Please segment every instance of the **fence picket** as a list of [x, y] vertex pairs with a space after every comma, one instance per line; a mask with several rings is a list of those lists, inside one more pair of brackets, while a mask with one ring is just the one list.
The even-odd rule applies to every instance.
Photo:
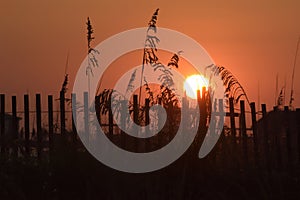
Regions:
[[60, 124], [61, 134], [64, 135], [65, 133], [65, 93], [64, 91], [60, 91]]
[[53, 136], [54, 132], [53, 125], [53, 97], [52, 95], [48, 95], [48, 123], [49, 139], [49, 154], [50, 152], [50, 155], [53, 150]]
[[29, 142], [30, 132], [29, 119], [30, 121], [29, 116], [29, 95], [27, 94], [25, 95], [24, 96], [24, 121], [25, 137], [25, 149], [27, 154], [29, 155], [30, 151]]
[[1, 140], [0, 139], [1, 149], [1, 154], [4, 154], [5, 152], [5, 146], [6, 146], [4, 138], [5, 134], [5, 96], [4, 94], [0, 94], [0, 134], [1, 132], [0, 136]]
[[41, 158], [42, 144], [41, 145], [42, 141], [42, 132], [41, 115], [41, 96], [40, 94], [36, 94], [36, 119], [37, 135], [37, 148], [38, 156], [39, 160]]

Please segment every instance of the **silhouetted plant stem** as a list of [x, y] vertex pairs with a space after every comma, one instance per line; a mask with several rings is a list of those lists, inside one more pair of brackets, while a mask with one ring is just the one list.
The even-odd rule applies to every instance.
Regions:
[[87, 28], [87, 36], [88, 58], [88, 65], [86, 69], [86, 74], [88, 77], [88, 93], [90, 96], [90, 76], [94, 74], [93, 73], [92, 67], [98, 67], [98, 62], [95, 56], [95, 54], [99, 54], [99, 51], [91, 47], [91, 42], [96, 38], [91, 35], [95, 32], [94, 31], [90, 20], [88, 16], [87, 20], [87, 24], [86, 22]]
[[[157, 50], [153, 38], [150, 38], [149, 34], [149, 30], [153, 30], [156, 34], [156, 23], [159, 9], [157, 8], [148, 24], [147, 35], [146, 37], [144, 50], [143, 55], [143, 59], [142, 66], [140, 83], [139, 98], [138, 104], [140, 105], [141, 99], [141, 93], [144, 70], [145, 64], [152, 63], [152, 61], [151, 56], [149, 61], [147, 58], [147, 53], [149, 57], [149, 48], [149, 46], [151, 50], [150, 50], [153, 54], [153, 58], [157, 58], [153, 52]], [[156, 41], [158, 41], [158, 38], [155, 37]], [[156, 59], [152, 60], [154, 61]]]

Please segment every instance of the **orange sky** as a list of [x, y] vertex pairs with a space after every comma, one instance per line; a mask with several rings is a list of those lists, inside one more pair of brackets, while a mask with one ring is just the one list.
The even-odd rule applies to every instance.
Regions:
[[[251, 101], [257, 101], [258, 82], [260, 82], [261, 103], [267, 103], [269, 109], [274, 105], [275, 77], [279, 72], [279, 86], [283, 86], [286, 77], [288, 91], [290, 90], [291, 74], [295, 53], [297, 40], [300, 33], [300, 1], [296, 0], [278, 1], [263, 1], [259, 0], [245, 1], [225, 1], [221, 0], [203, 1], [198, 0], [186, 1], [153, 0], [149, 1], [137, 0], [116, 1], [112, 0], [84, 0], [80, 1], [68, 0], [53, 1], [47, 0], [29, 0], [25, 1], [11, 0], [1, 2], [0, 13], [0, 65], [1, 69], [0, 78], [0, 93], [22, 95], [28, 91], [33, 94], [37, 92], [57, 95], [63, 78], [67, 52], [70, 52], [68, 73], [70, 74], [70, 91], [75, 74], [86, 54], [86, 31], [85, 27], [86, 17], [90, 16], [95, 32], [95, 45], [112, 35], [125, 30], [138, 27], [146, 26], [155, 8], [160, 7], [158, 26], [173, 29], [186, 34], [198, 41], [208, 52], [217, 64], [225, 66], [236, 76], [246, 90]], [[295, 77], [295, 105], [300, 108], [300, 56], [299, 54]]]

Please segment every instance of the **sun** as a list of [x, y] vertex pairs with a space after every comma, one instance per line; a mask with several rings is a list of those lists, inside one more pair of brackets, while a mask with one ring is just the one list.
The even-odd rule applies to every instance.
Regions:
[[185, 81], [184, 84], [184, 89], [186, 93], [187, 96], [193, 99], [197, 99], [197, 90], [201, 90], [204, 87], [208, 88], [209, 83], [208, 79], [203, 76], [204, 75], [195, 74], [194, 75], [188, 76]]

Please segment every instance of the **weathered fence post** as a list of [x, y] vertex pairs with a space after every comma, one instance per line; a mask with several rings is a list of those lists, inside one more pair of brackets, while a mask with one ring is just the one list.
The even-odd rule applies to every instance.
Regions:
[[266, 117], [267, 112], [266, 109], [266, 104], [261, 104], [262, 114], [263, 118]]
[[83, 96], [84, 94], [84, 126], [85, 134], [84, 132], [85, 137], [83, 138], [85, 138], [87, 143], [89, 144], [89, 133], [90, 135], [89, 125], [90, 121], [89, 123], [89, 104], [88, 106], [89, 102], [88, 95], [89, 95], [88, 92], [84, 92]]
[[113, 136], [113, 117], [112, 104], [111, 100], [112, 100], [110, 96], [108, 104], [108, 117], [109, 123], [108, 121], [109, 131], [108, 136], [111, 137]]
[[206, 87], [203, 87], [201, 92], [202, 92], [200, 96], [200, 90], [197, 90], [197, 99], [200, 111], [199, 130], [202, 131], [205, 129], [206, 123], [206, 119], [207, 115], [206, 110]]
[[1, 136], [0, 134], [1, 142], [0, 140], [1, 148], [1, 154], [4, 154], [5, 152], [5, 146], [6, 146], [4, 138], [5, 136], [5, 96], [4, 94], [0, 94], [0, 128]]
[[37, 148], [38, 156], [39, 160], [41, 158], [42, 144], [42, 135], [41, 118], [41, 96], [40, 94], [36, 94], [36, 119], [37, 135]]
[[258, 149], [257, 132], [257, 128], [256, 113], [255, 102], [251, 102], [253, 103], [250, 103], [251, 113], [252, 125], [253, 135], [254, 151], [254, 157], [256, 165], [258, 165]]
[[13, 133], [13, 139], [17, 139], [18, 135], [17, 124], [17, 103], [16, 96], [12, 96], [12, 117]]
[[199, 119], [198, 130], [194, 140], [193, 147], [192, 145], [193, 149], [192, 152], [197, 151], [194, 149], [197, 149], [198, 144], [201, 144], [202, 142], [201, 135], [203, 128], [203, 120], [204, 116], [203, 111], [204, 110], [203, 106], [203, 102], [201, 98], [201, 92], [199, 88], [197, 91], [197, 103], [199, 110], [199, 114], [200, 118]]
[[64, 91], [60, 91], [60, 117], [61, 133], [63, 137], [65, 134], [65, 95]]
[[[101, 125], [101, 113], [100, 108], [101, 110], [100, 99], [100, 95], [96, 95], [95, 98], [95, 110], [97, 119], [100, 125]], [[76, 106], [75, 104], [74, 106]]]
[[50, 157], [53, 151], [53, 97], [52, 95], [48, 95], [48, 123], [49, 139], [49, 151]]
[[[149, 125], [150, 121], [149, 110], [150, 112], [150, 101], [147, 97], [145, 100], [145, 126]], [[149, 127], [148, 128], [149, 130]]]
[[246, 131], [246, 126], [245, 109], [245, 101], [241, 99], [240, 104], [240, 135], [242, 138], [242, 143], [244, 159], [246, 163], [245, 163], [247, 166], [248, 162], [248, 137]]
[[197, 91], [197, 101], [199, 106], [200, 106], [199, 103], [200, 105], [201, 95], [199, 88]]
[[134, 121], [137, 125], [139, 122], [139, 110], [138, 99], [138, 95], [133, 95], [133, 107], [134, 111], [133, 112], [134, 114], [133, 119], [134, 117]]
[[234, 98], [229, 98], [229, 104], [230, 120], [230, 126], [232, 127], [230, 127], [232, 139], [233, 139], [234, 145], [236, 145], [236, 127], [235, 120], [234, 105]]
[[198, 90], [197, 91], [197, 101], [199, 108], [199, 112], [200, 116], [199, 123], [198, 132], [195, 138], [194, 147], [195, 149], [192, 151], [197, 151], [200, 147], [205, 137], [206, 130], [205, 132], [206, 126], [207, 115], [206, 108], [206, 97], [205, 99], [206, 92], [206, 88], [204, 87], [203, 86], [202, 91]]
[[[162, 120], [160, 120], [160, 114], [158, 111], [158, 130], [162, 129], [164, 127], [164, 123], [163, 125]], [[158, 99], [158, 104], [162, 106], [162, 100], [160, 96]]]
[[109, 136], [112, 137], [113, 137], [114, 133], [113, 114], [111, 107], [111, 103], [110, 105], [109, 112]]
[[[145, 100], [145, 121], [146, 131], [147, 137], [150, 133], [150, 126], [149, 128], [150, 120], [149, 112], [150, 110], [150, 101], [147, 97]], [[146, 141], [145, 148], [147, 152], [149, 151], [151, 147], [150, 148], [151, 142], [150, 144], [150, 139], [146, 139]]]
[[[139, 110], [138, 99], [138, 95], [133, 95], [133, 119], [135, 124], [138, 125], [139, 125]], [[138, 146], [138, 141], [139, 140], [135, 139], [135, 150], [138, 151], [138, 150], [139, 144]], [[138, 136], [138, 130], [134, 130], [135, 134], [135, 136]]]
[[13, 139], [13, 153], [16, 158], [18, 154], [18, 147], [16, 143], [16, 141], [18, 138], [18, 131], [17, 127], [18, 129], [17, 114], [17, 105], [16, 96], [12, 96], [12, 125], [13, 131], [12, 129]]
[[29, 140], [30, 129], [29, 131], [29, 95], [27, 94], [28, 95], [24, 95], [24, 120], [25, 136], [25, 147], [27, 155], [31, 154], [30, 153]]
[[[73, 139], [74, 143], [77, 139], [77, 131], [76, 127], [77, 123], [77, 114], [76, 110], [77, 112], [76, 99], [76, 94], [74, 93], [71, 94], [72, 110], [72, 125]], [[95, 99], [96, 103], [95, 101], [95, 106], [96, 106], [100, 103], [96, 100], [98, 99]], [[98, 112], [100, 111], [96, 109], [98, 108], [97, 107], [95, 107], [96, 111], [96, 115], [97, 113]], [[100, 116], [100, 113], [99, 114]]]

